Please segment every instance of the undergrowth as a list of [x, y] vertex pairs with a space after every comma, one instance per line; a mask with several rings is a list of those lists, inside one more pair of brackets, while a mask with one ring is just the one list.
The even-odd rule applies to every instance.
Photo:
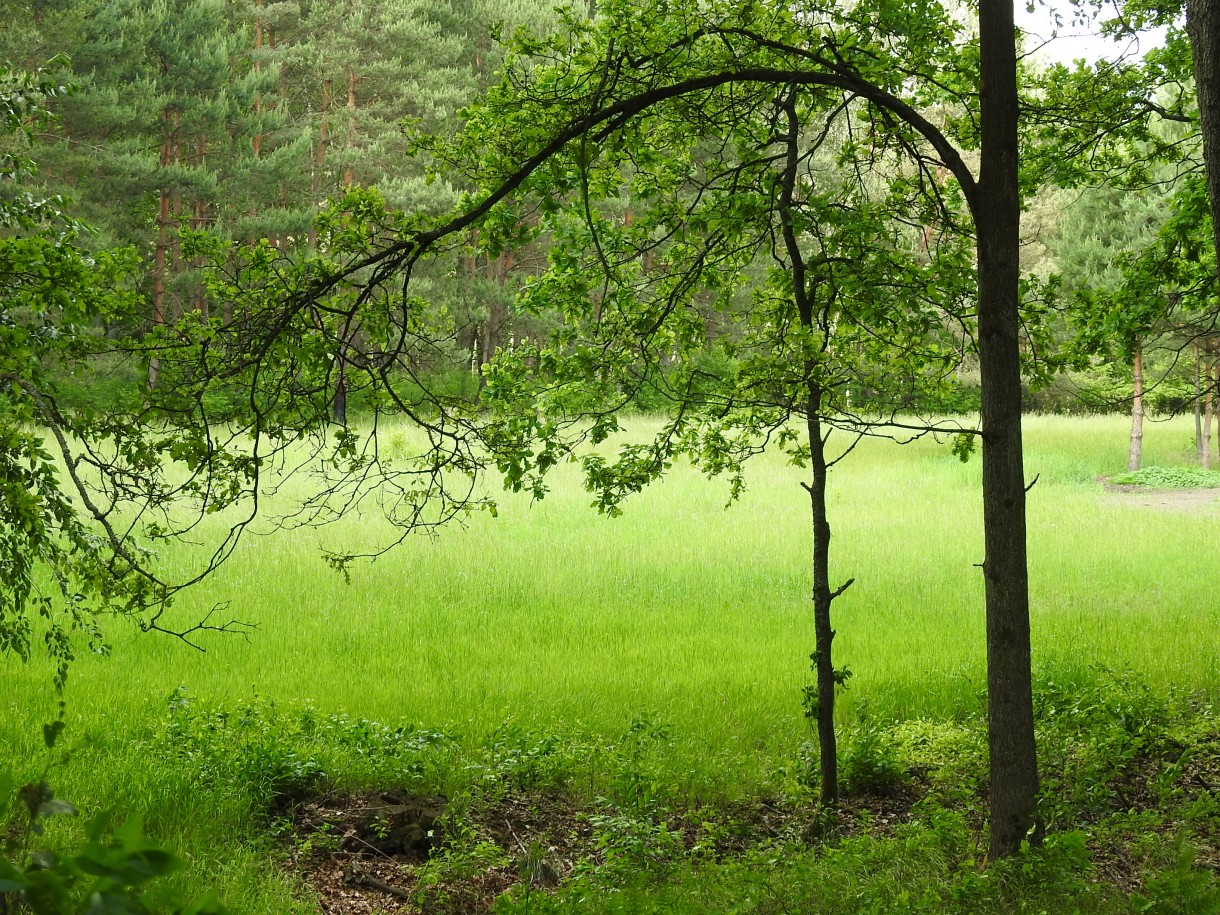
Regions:
[[887, 719], [870, 713], [843, 734], [843, 773], [849, 796], [837, 811], [816, 808], [816, 751], [810, 742], [760, 776], [760, 788], [739, 796], [703, 794], [693, 788], [665, 724], [642, 716], [616, 737], [505, 724], [488, 738], [387, 724], [261, 699], [226, 709], [174, 692], [141, 751], [197, 788], [245, 806], [250, 837], [278, 836], [283, 863], [308, 883], [326, 862], [361, 858], [344, 842], [343, 799], [361, 792], [390, 790], [442, 796], [447, 804], [428, 860], [396, 858], [386, 863], [420, 911], [683, 913], [881, 912], [1220, 913], [1217, 843], [1220, 831], [1220, 726], [1212, 696], [1155, 692], [1130, 673], [1040, 675], [1036, 689], [1046, 842], [999, 863], [985, 860], [986, 734], [982, 708], [954, 719]]
[[1149, 466], [1133, 472], [1124, 473], [1110, 478], [1109, 482], [1121, 485], [1134, 485], [1164, 489], [1195, 488], [1220, 488], [1220, 471], [1205, 470], [1197, 467], [1173, 466]]

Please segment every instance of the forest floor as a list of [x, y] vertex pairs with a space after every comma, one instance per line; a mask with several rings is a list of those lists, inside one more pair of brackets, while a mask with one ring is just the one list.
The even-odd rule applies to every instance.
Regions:
[[[497, 897], [510, 890], [546, 893], [598, 868], [606, 859], [605, 842], [598, 842], [598, 808], [560, 791], [541, 791], [504, 797], [482, 807], [462, 825], [463, 838], [447, 836], [438, 824], [435, 844], [424, 848], [394, 848], [365, 840], [370, 805], [375, 809], [386, 795], [362, 794], [313, 798], [300, 807], [295, 817], [295, 851], [289, 858], [290, 866], [316, 894], [323, 915], [414, 915], [425, 912], [449, 915], [493, 912]], [[705, 808], [671, 811], [664, 826], [672, 833], [675, 859], [694, 857], [722, 863], [767, 843], [796, 843], [809, 847], [854, 837], [893, 838], [896, 829], [910, 822], [920, 793], [907, 784], [885, 794], [847, 798], [829, 817], [809, 803], [796, 805], [778, 798], [731, 805], [712, 811]], [[481, 851], [458, 867], [439, 865], [429, 855], [455, 841], [469, 843], [473, 834]], [[331, 840], [316, 845], [319, 830]]]
[[[1188, 700], [1171, 710], [1136, 690], [1117, 702], [1094, 704], [1099, 695], [1077, 694], [1053, 716], [1076, 720], [1044, 725], [1044, 808], [1050, 826], [1046, 850], [1029, 850], [1007, 872], [985, 861], [985, 782], [977, 760], [965, 768], [900, 758], [884, 748], [910, 742], [898, 730], [885, 729], [856, 778], [861, 785], [828, 814], [811, 794], [766, 796], [700, 807], [649, 799], [636, 806], [571, 790], [561, 783], [479, 790], [451, 806], [442, 796], [415, 796], [402, 791], [319, 792], [286, 811], [287, 869], [305, 884], [324, 915], [393, 915], [593, 911], [671, 912], [639, 901], [605, 904], [621, 886], [640, 880], [659, 894], [666, 885], [686, 887], [672, 912], [720, 912], [723, 901], [698, 900], [700, 883], [728, 872], [743, 892], [758, 881], [777, 896], [733, 911], [827, 911], [815, 890], [779, 889], [793, 875], [817, 887], [842, 880], [849, 895], [878, 890], [883, 908], [860, 907], [859, 911], [889, 911], [884, 899], [894, 897], [897, 912], [1008, 912], [1029, 894], [1039, 902], [1031, 911], [1152, 912], [1220, 911], [1220, 806], [1220, 734], [1211, 708]], [[869, 884], [894, 868], [897, 886]], [[980, 720], [966, 726], [978, 736]], [[922, 859], [930, 845], [941, 850]]]

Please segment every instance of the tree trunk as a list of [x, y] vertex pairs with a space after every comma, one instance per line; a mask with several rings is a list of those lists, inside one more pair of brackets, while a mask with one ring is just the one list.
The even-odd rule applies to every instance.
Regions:
[[[321, 106], [319, 122], [318, 141], [314, 149], [313, 171], [311, 189], [314, 205], [319, 204], [323, 197], [324, 170], [330, 143], [330, 117], [332, 105], [333, 85], [332, 80], [324, 79], [321, 85]], [[316, 248], [317, 240], [317, 226], [311, 221], [309, 233], [309, 248]]]
[[1195, 433], [1195, 442], [1197, 459], [1203, 467], [1207, 467], [1207, 459], [1204, 452], [1202, 419], [1203, 405], [1203, 393], [1207, 385], [1207, 370], [1202, 348], [1199, 343], [1195, 342], [1194, 346], [1195, 360], [1194, 375], [1195, 397], [1193, 403], [1193, 414]]
[[347, 110], [348, 120], [346, 132], [346, 161], [341, 185], [346, 189], [351, 187], [354, 182], [354, 173], [353, 154], [356, 144], [356, 127], [355, 123], [357, 103], [356, 86], [356, 75], [354, 69], [349, 69], [347, 73]]
[[1143, 397], [1144, 393], [1144, 386], [1142, 348], [1137, 342], [1134, 352], [1133, 361], [1133, 383], [1132, 416], [1129, 453], [1127, 468], [1128, 472], [1134, 472], [1139, 470], [1142, 462], [1142, 446], [1144, 411]]
[[[810, 359], [804, 366], [808, 395], [806, 405], [807, 434], [811, 460], [812, 480], [807, 489], [810, 496], [813, 540], [812, 562], [815, 648], [813, 655], [816, 683], [816, 723], [819, 747], [820, 801], [824, 807], [837, 804], [839, 793], [835, 723], [836, 676], [832, 649], [835, 632], [831, 625], [833, 601], [851, 584], [851, 580], [832, 592], [829, 581], [829, 547], [831, 536], [827, 510], [827, 483], [828, 469], [821, 423], [824, 390], [817, 378], [817, 364]], [[782, 234], [792, 279], [794, 300], [802, 327], [808, 332], [815, 328], [815, 302], [811, 293], [806, 261], [791, 216], [797, 185], [800, 125], [794, 100], [790, 97], [785, 107], [788, 122], [787, 153], [779, 200]]]
[[993, 858], [1014, 854], [1035, 826], [1038, 779], [1032, 704], [1031, 659], [1019, 351], [1019, 266], [1018, 105], [1012, 0], [981, 0], [979, 13], [981, 64], [981, 160], [974, 217], [978, 236], [979, 340], [983, 453], [984, 562], [990, 767], [990, 853]]
[[[262, 71], [262, 51], [264, 44], [264, 24], [263, 15], [265, 0], [256, 0], [255, 7], [254, 51], [253, 70], [257, 80]], [[264, 108], [261, 87], [255, 91], [254, 108], [258, 127], [252, 140], [252, 149], [255, 159], [261, 158], [263, 143], [262, 122], [261, 118]]]
[[807, 407], [807, 427], [812, 469], [812, 482], [809, 488], [811, 506], [813, 537], [812, 559], [815, 648], [814, 656], [817, 688], [817, 726], [820, 772], [820, 801], [823, 806], [831, 806], [837, 803], [839, 796], [835, 723], [836, 676], [833, 664], [832, 644], [836, 633], [831, 624], [831, 606], [836, 595], [829, 586], [829, 547], [831, 535], [827, 512], [827, 480], [828, 474], [824, 440], [820, 420], [822, 393], [821, 385], [810, 383]]
[[340, 358], [338, 365], [332, 399], [332, 417], [335, 424], [347, 426], [347, 411], [346, 407], [347, 389], [346, 374], [344, 364]]
[[[171, 221], [170, 189], [163, 185], [160, 190], [157, 223], [157, 234], [154, 250], [152, 301], [152, 324], [155, 329], [164, 326], [166, 313], [165, 302], [169, 226]], [[173, 151], [171, 129], [172, 117], [169, 108], [164, 108], [161, 113], [162, 140], [160, 148], [159, 165], [163, 171], [172, 163]], [[150, 390], [156, 386], [159, 376], [159, 360], [154, 354], [149, 362], [147, 385]]]
[[[200, 256], [195, 258], [192, 265], [198, 272], [192, 280], [191, 289], [191, 303], [192, 309], [198, 312], [206, 320], [209, 315], [209, 309], [201, 274], [204, 266], [204, 258]], [[192, 228], [197, 231], [201, 231], [206, 228], [208, 221], [208, 204], [206, 200], [197, 199], [194, 204], [194, 210], [192, 222]], [[196, 142], [196, 150], [197, 166], [202, 167], [206, 161], [207, 143], [206, 138], [199, 138]]]
[[1192, 50], [1207, 186], [1213, 220], [1213, 235], [1218, 257], [1220, 257], [1220, 240], [1215, 231], [1220, 227], [1220, 0], [1186, 0], [1185, 5], [1187, 30]]
[[1211, 341], [1204, 347], [1203, 366], [1205, 383], [1204, 400], [1204, 417], [1201, 454], [1201, 467], [1206, 470], [1210, 469], [1212, 431], [1216, 389], [1216, 385], [1220, 378], [1220, 360], [1214, 356]]

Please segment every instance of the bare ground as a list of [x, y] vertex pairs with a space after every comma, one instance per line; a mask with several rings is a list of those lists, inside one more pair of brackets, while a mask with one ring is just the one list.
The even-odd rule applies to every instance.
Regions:
[[1210, 488], [1156, 489], [1143, 486], [1113, 484], [1102, 479], [1105, 492], [1098, 500], [1103, 505], [1137, 507], [1170, 512], [1193, 513], [1220, 513], [1220, 489]]

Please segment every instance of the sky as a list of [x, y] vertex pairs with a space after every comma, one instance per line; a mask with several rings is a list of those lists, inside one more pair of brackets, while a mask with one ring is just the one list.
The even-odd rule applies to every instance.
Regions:
[[[1127, 40], [1117, 42], [1097, 34], [1096, 24], [1073, 22], [1073, 15], [1080, 16], [1067, 0], [1040, 0], [1031, 14], [1022, 0], [1016, 0], [1016, 20], [1018, 25], [1031, 35], [1026, 48], [1033, 52], [1035, 57], [1046, 62], [1070, 63], [1080, 57], [1090, 61], [1102, 58], [1112, 59], [1122, 55], [1140, 56], [1158, 44], [1163, 36], [1163, 29], [1143, 35], [1137, 44]], [[1106, 0], [1100, 13], [1102, 20], [1114, 15], [1114, 0]], [[1063, 22], [1056, 36], [1052, 21], [1052, 10], [1058, 10]], [[1039, 38], [1049, 41], [1040, 47]]]

